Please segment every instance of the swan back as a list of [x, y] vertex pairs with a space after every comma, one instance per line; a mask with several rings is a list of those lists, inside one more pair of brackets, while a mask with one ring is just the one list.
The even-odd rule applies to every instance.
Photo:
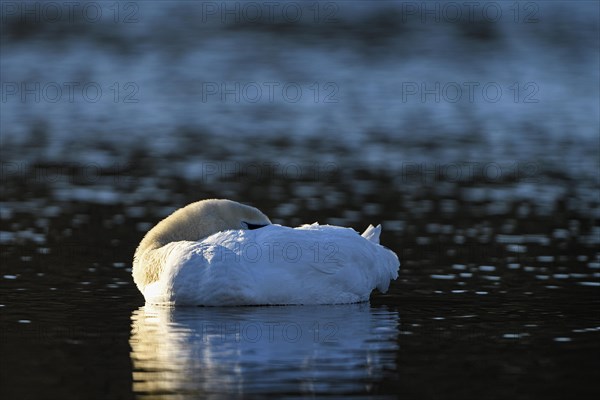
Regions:
[[383, 292], [387, 291], [390, 281], [398, 277], [399, 260], [394, 252], [362, 236], [352, 229], [316, 224], [293, 228], [274, 224], [257, 230], [236, 230], [216, 233], [200, 242], [181, 242], [168, 244], [169, 254], [165, 260], [166, 268], [159, 281], [148, 286], [144, 293], [147, 303], [169, 305], [222, 305], [333, 304], [367, 301], [374, 287]]

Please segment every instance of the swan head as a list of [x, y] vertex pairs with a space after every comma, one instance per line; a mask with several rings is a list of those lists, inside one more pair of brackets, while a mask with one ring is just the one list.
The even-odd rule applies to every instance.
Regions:
[[249, 230], [261, 228], [272, 223], [268, 217], [256, 208], [233, 201], [222, 199], [212, 199], [195, 202], [179, 209], [161, 221], [148, 232], [140, 243], [135, 253], [133, 267], [133, 275], [135, 283], [142, 292], [146, 285], [157, 280], [162, 269], [162, 260], [160, 248], [172, 242], [183, 241], [199, 241], [215, 233], [228, 230]]

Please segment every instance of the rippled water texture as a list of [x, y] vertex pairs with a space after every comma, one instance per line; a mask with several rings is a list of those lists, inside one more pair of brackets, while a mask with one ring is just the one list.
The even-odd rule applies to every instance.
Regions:
[[199, 393], [213, 394], [226, 392], [232, 395], [255, 394], [284, 394], [292, 392], [335, 393], [341, 394], [361, 391], [383, 377], [386, 369], [394, 368], [399, 322], [398, 313], [388, 311], [384, 308], [370, 308], [368, 304], [346, 306], [260, 307], [228, 309], [214, 308], [170, 309], [154, 309], [147, 306], [134, 311], [131, 340], [134, 375], [134, 391], [141, 394], [166, 393]]
[[[0, 42], [2, 51], [0, 252], [0, 395], [1, 399], [246, 398], [297, 398], [302, 397], [518, 399], [596, 398], [600, 393], [600, 243], [598, 183], [599, 80], [598, 3], [588, 2], [487, 2], [503, 12], [498, 18], [455, 21], [441, 13], [463, 3], [429, 2], [434, 14], [420, 14], [421, 2], [322, 2], [315, 21], [315, 3], [305, 3], [300, 21], [224, 17], [218, 13], [225, 2], [121, 2], [116, 23], [113, 3], [89, 3], [102, 8], [103, 21], [91, 23], [87, 18], [28, 21], [40, 8], [21, 18], [17, 3], [3, 2]], [[400, 255], [400, 275], [385, 295], [375, 291], [367, 304], [314, 307], [156, 308], [145, 305], [130, 276], [133, 252], [146, 231], [173, 210], [192, 201], [212, 197], [234, 199], [260, 208], [276, 223], [293, 226], [316, 221], [364, 230], [370, 223], [383, 225], [382, 243]], [[70, 82], [98, 85], [104, 94], [95, 102], [75, 90], [72, 100], [66, 91], [54, 102], [52, 89]], [[252, 84], [301, 89], [304, 95], [297, 101], [279, 91], [252, 102]], [[467, 91], [454, 102], [456, 86], [477, 88], [470, 99]], [[486, 86], [503, 90], [499, 99], [478, 89]], [[227, 7], [245, 6], [250, 2], [226, 2]], [[236, 93], [221, 97], [222, 85]]]

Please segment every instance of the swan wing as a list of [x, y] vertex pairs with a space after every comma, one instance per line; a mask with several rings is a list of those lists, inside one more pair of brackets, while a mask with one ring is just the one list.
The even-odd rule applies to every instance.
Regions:
[[353, 229], [314, 224], [295, 228], [272, 225], [256, 230], [235, 230], [216, 233], [200, 242], [175, 242], [164, 247], [165, 267], [158, 283], [149, 285], [145, 293], [146, 300], [151, 303], [210, 305], [287, 304], [327, 304], [366, 301], [374, 287], [386, 292], [391, 279], [397, 278], [399, 260], [393, 252], [361, 236]]

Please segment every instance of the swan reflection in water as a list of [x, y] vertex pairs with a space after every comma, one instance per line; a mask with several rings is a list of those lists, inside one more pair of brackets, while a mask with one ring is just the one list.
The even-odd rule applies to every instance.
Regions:
[[394, 369], [398, 345], [399, 314], [382, 308], [371, 308], [368, 303], [350, 305], [212, 308], [163, 308], [146, 305], [133, 312], [131, 338], [134, 392], [139, 395], [156, 395], [183, 398], [188, 396], [226, 394], [235, 398], [246, 394], [269, 394], [364, 393], [369, 391], [370, 383], [383, 377], [384, 370]]

